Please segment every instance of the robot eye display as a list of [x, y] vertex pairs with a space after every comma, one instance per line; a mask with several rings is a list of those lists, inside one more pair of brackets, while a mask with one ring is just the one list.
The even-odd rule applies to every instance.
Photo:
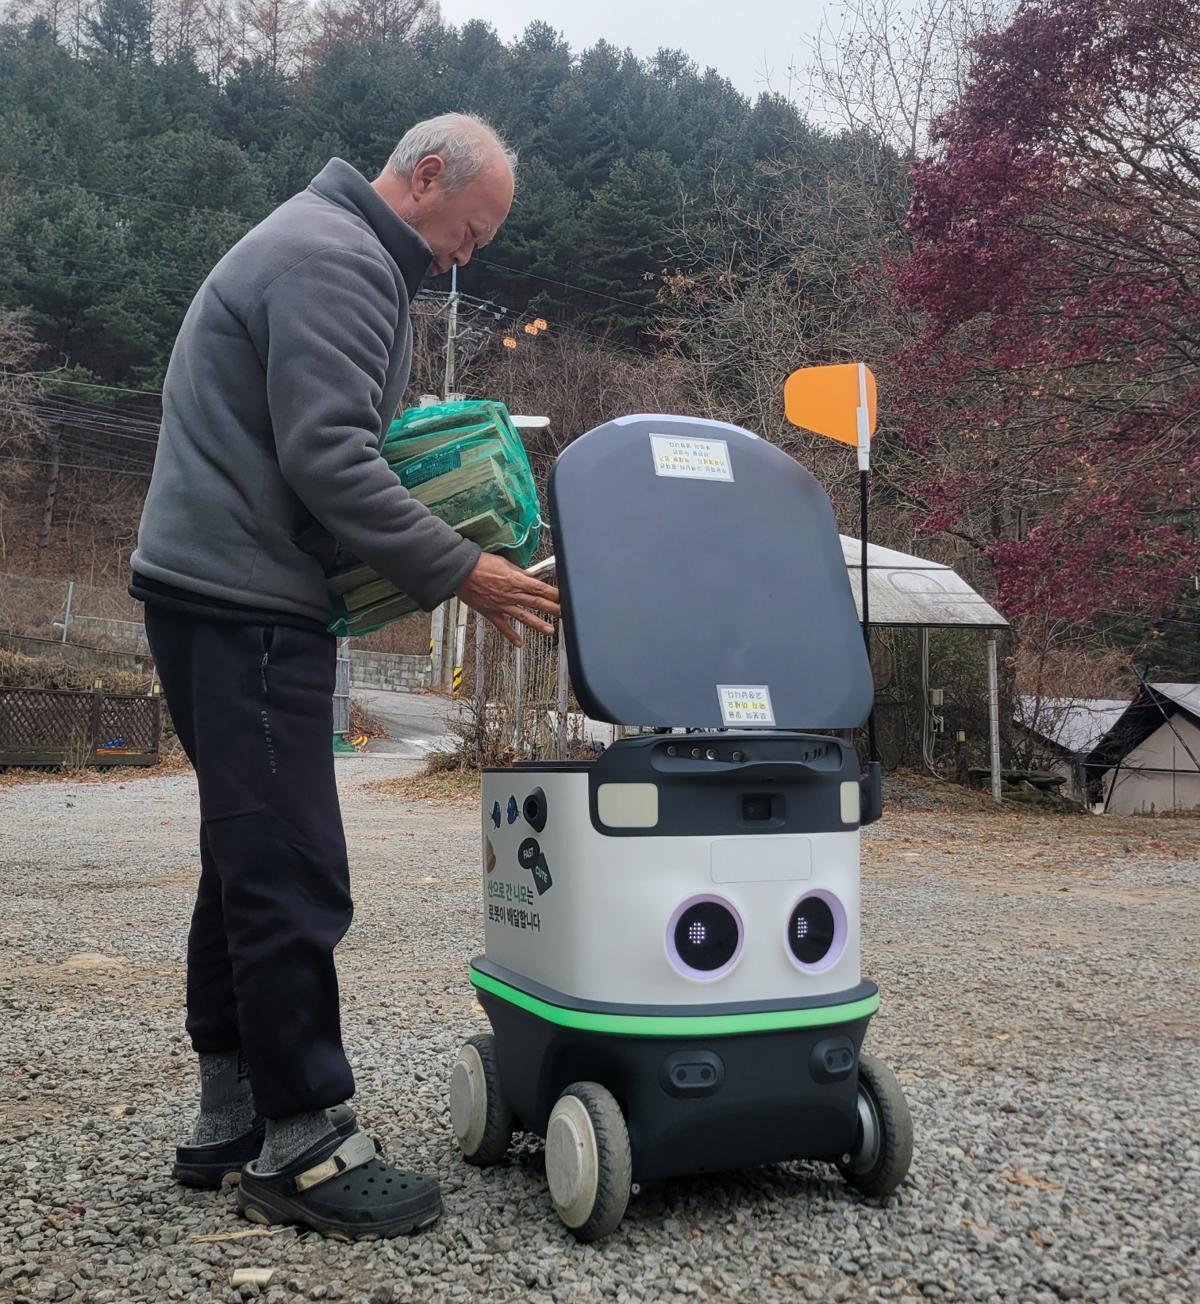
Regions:
[[806, 969], [826, 969], [835, 962], [844, 944], [846, 929], [844, 912], [839, 901], [829, 893], [807, 895], [792, 909], [787, 926], [787, 944], [794, 963]]
[[667, 949], [674, 966], [687, 977], [702, 980], [718, 978], [730, 970], [740, 954], [743, 934], [740, 917], [729, 903], [714, 897], [692, 898], [676, 909], [668, 927]]

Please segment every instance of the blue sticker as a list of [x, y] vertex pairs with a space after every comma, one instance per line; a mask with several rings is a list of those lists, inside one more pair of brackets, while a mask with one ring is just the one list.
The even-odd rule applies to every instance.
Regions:
[[514, 823], [518, 816], [518, 807], [516, 801], [515, 796], [510, 796], [507, 806], [507, 821], [510, 825]]
[[498, 829], [500, 827], [502, 818], [500, 805], [497, 800], [493, 806], [491, 816], [494, 827]]

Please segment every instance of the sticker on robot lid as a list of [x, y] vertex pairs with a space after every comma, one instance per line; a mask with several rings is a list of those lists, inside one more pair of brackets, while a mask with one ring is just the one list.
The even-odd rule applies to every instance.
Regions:
[[540, 846], [535, 838], [530, 837], [523, 840], [518, 850], [518, 862], [524, 868], [533, 870], [541, 854]]
[[662, 434], [650, 434], [656, 476], [732, 482], [734, 478], [730, 462], [728, 447], [726, 441], [679, 437]]
[[717, 685], [724, 727], [742, 726], [749, 727], [775, 727], [775, 720], [769, 687], [765, 686], [729, 685]]
[[541, 854], [533, 870], [534, 883], [539, 896], [546, 892], [553, 884], [551, 873], [544, 854]]

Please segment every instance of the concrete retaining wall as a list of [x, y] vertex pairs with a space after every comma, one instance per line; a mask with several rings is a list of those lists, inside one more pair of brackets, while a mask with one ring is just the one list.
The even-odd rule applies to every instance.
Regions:
[[351, 694], [356, 687], [402, 691], [419, 691], [429, 689], [431, 680], [430, 662], [428, 656], [384, 653], [352, 649], [350, 655], [350, 678]]
[[86, 642], [101, 640], [121, 649], [147, 653], [149, 650], [144, 627], [140, 622], [95, 617], [71, 614], [69, 639]]

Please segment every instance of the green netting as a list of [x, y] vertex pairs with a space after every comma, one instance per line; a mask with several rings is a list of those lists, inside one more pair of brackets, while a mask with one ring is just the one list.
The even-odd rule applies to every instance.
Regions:
[[[504, 404], [485, 401], [461, 401], [407, 410], [391, 424], [380, 451], [410, 493], [463, 535], [521, 566], [526, 566], [536, 550], [540, 534], [541, 514], [533, 473], [519, 435]], [[358, 560], [341, 551], [328, 582], [333, 610], [330, 631], [340, 636], [363, 635], [419, 610], [413, 599]]]

